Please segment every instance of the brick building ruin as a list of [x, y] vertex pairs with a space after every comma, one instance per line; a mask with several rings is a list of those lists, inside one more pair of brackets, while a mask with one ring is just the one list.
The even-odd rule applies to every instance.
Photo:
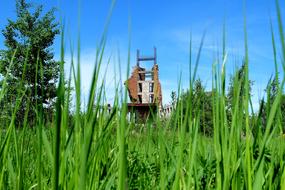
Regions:
[[[137, 50], [137, 54], [136, 65], [133, 69], [132, 73], [129, 79], [125, 83], [128, 89], [129, 96], [131, 103], [128, 103], [128, 111], [132, 114], [134, 114], [137, 122], [141, 122], [144, 123], [149, 117], [149, 119], [156, 115], [159, 111], [161, 107], [162, 103], [162, 99], [161, 86], [159, 79], [159, 71], [157, 63], [156, 48], [154, 48], [154, 56], [149, 57], [147, 56], [140, 56], [139, 50]], [[140, 66], [140, 62], [144, 61], [153, 61], [153, 67], [149, 70]]]

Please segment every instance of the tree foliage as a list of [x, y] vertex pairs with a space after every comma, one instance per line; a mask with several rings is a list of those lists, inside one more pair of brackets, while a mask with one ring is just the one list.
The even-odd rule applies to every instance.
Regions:
[[[191, 101], [192, 109], [191, 113], [193, 118], [199, 119], [200, 123], [200, 132], [201, 132], [206, 135], [212, 135], [213, 131], [212, 104], [212, 92], [210, 91], [206, 91], [205, 89], [205, 85], [204, 87], [200, 78], [198, 78], [194, 83], [192, 92], [191, 99], [189, 98], [191, 93], [188, 89], [187, 91], [182, 93], [180, 101], [182, 101], [182, 105], [189, 105], [188, 101]], [[183, 107], [183, 114], [181, 115], [185, 115], [187, 111], [187, 107]]]
[[36, 7], [24, 0], [16, 0], [16, 19], [15, 21], [8, 19], [8, 23], [2, 33], [5, 38], [5, 42], [6, 49], [1, 51], [0, 56], [0, 73], [6, 80], [6, 91], [4, 99], [5, 102], [2, 107], [8, 113], [14, 111], [16, 107], [17, 98], [19, 94], [23, 94], [23, 97], [19, 106], [17, 114], [17, 120], [18, 122], [22, 121], [27, 107], [29, 105], [28, 117], [29, 121], [33, 121], [35, 118], [36, 111], [38, 105], [42, 105], [44, 112], [50, 114], [44, 114], [50, 116], [56, 94], [56, 85], [58, 80], [59, 70], [59, 62], [55, 61], [53, 52], [51, 47], [57, 34], [59, 34], [59, 24], [56, 22], [53, 9], [45, 13], [43, 11], [43, 6], [38, 6]]
[[[265, 127], [267, 122], [267, 118], [269, 118], [269, 115], [271, 107], [273, 104], [273, 103], [277, 97], [279, 90], [281, 90], [280, 87], [280, 83], [278, 78], [276, 76], [274, 79], [270, 79], [268, 84], [265, 90], [266, 94], [267, 94], [266, 99], [266, 100], [263, 99], [261, 103], [261, 104], [265, 105], [260, 108], [260, 110], [262, 131], [265, 131]], [[276, 127], [277, 127], [281, 130], [278, 131], [282, 132], [284, 131], [285, 121], [285, 95], [283, 94], [282, 93], [280, 104], [280, 106], [275, 116], [273, 125]]]
[[[229, 112], [234, 111], [234, 105], [237, 103], [233, 101], [239, 99], [239, 105], [242, 106], [242, 101], [245, 96], [245, 64], [243, 63], [241, 67], [235, 72], [235, 74], [230, 77], [228, 92], [227, 97], [227, 108]], [[253, 83], [253, 81], [249, 80], [249, 97], [251, 97], [251, 91]]]

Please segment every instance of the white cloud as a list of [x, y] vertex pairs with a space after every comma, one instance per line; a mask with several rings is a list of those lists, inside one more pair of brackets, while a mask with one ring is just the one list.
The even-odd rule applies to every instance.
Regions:
[[[104, 54], [102, 59], [100, 71], [99, 70], [98, 84], [97, 82], [98, 88], [104, 81], [104, 85], [106, 94], [106, 103], [111, 103], [112, 105], [115, 95], [115, 89], [118, 84], [122, 85], [126, 78], [126, 60], [124, 56], [121, 56], [121, 73], [119, 69], [118, 56], [110, 50], [113, 48], [106, 48], [107, 50]], [[86, 105], [88, 100], [93, 75], [96, 62], [96, 49], [85, 49], [80, 52], [80, 63], [81, 91], [80, 89], [81, 94], [81, 98], [82, 106]], [[67, 80], [70, 74], [71, 61], [72, 59], [71, 54], [65, 54], [65, 76]], [[75, 69], [77, 69], [77, 55], [74, 55], [73, 58]], [[72, 86], [74, 86], [73, 74], [72, 77]], [[75, 100], [75, 92], [73, 95], [73, 100]], [[122, 83], [119, 81], [121, 76]]]

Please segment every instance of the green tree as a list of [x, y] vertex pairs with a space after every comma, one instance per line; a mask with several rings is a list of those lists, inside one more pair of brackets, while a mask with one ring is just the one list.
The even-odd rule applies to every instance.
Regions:
[[187, 111], [187, 106], [185, 105], [190, 105], [190, 102], [187, 101], [191, 101], [192, 109], [192, 117], [193, 117], [200, 120], [200, 132], [201, 132], [205, 135], [211, 136], [213, 132], [212, 104], [212, 92], [207, 92], [205, 89], [205, 85], [204, 87], [200, 78], [194, 81], [194, 82], [192, 94], [192, 98], [191, 99], [189, 98], [190, 94], [190, 92], [188, 89], [187, 91], [182, 93], [181, 95], [181, 99], [183, 106], [184, 104], [183, 111], [183, 115], [185, 115]]
[[[241, 64], [243, 65], [238, 69], [236, 73], [230, 77], [229, 88], [228, 87], [227, 102], [228, 110], [233, 111], [234, 106], [235, 102], [233, 101], [237, 99], [235, 98], [239, 98], [239, 104], [241, 107], [242, 103], [242, 99], [244, 98], [245, 94], [245, 64]], [[249, 98], [251, 95], [251, 90], [253, 83], [254, 82], [250, 80], [249, 83]], [[239, 89], [239, 95], [237, 92]], [[240, 89], [236, 88], [239, 87]]]
[[[227, 94], [226, 101], [227, 117], [229, 122], [233, 121], [232, 120], [232, 115], [234, 112], [235, 105], [238, 104], [238, 108], [242, 108], [244, 107], [243, 104], [245, 96], [245, 85], [246, 87], [245, 80], [245, 64], [243, 63], [241, 67], [235, 72], [235, 74], [230, 77], [228, 92]], [[251, 91], [253, 83], [253, 81], [249, 80], [249, 97], [251, 97]], [[240, 118], [245, 118], [245, 114], [241, 115], [240, 114]], [[244, 112], [238, 112], [242, 114]]]
[[[265, 131], [266, 123], [267, 123], [267, 119], [269, 116], [270, 110], [277, 96], [280, 89], [280, 83], [278, 78], [276, 76], [274, 79], [270, 79], [265, 91], [267, 95], [266, 102], [265, 100], [261, 100], [264, 102], [262, 102], [264, 106], [260, 108], [260, 111], [262, 131]], [[283, 94], [282, 93], [280, 104], [274, 119], [273, 126], [278, 127], [280, 130], [277, 132], [282, 132], [284, 131], [285, 121], [285, 95]]]
[[212, 104], [212, 92], [210, 91], [206, 92], [205, 85], [204, 87], [200, 78], [199, 78], [194, 82], [193, 97], [193, 114], [191, 115], [198, 117], [197, 113], [199, 113], [200, 121], [200, 128], [201, 132], [205, 135], [211, 136], [213, 133], [213, 124], [212, 111], [213, 113]]
[[174, 109], [177, 103], [177, 95], [175, 91], [171, 91], [171, 96], [170, 94], [171, 100], [171, 102], [170, 102], [173, 109]]
[[[34, 121], [35, 117], [35, 111], [38, 105], [43, 105], [43, 112], [51, 114], [56, 94], [56, 86], [59, 74], [59, 63], [53, 59], [54, 55], [51, 47], [57, 34], [59, 34], [59, 24], [55, 21], [54, 8], [44, 14], [43, 11], [43, 6], [38, 6], [36, 7], [24, 0], [16, 0], [16, 20], [14, 21], [8, 19], [8, 25], [1, 31], [5, 38], [5, 42], [6, 49], [0, 52], [0, 74], [6, 77], [7, 87], [4, 99], [4, 106], [1, 108], [9, 114], [15, 107], [16, 101], [21, 93], [25, 92], [17, 113], [17, 120], [19, 124], [23, 119], [25, 111], [29, 111], [28, 112], [29, 121]], [[27, 106], [28, 102], [31, 107], [27, 110]], [[10, 62], [11, 64], [11, 68], [9, 71]]]

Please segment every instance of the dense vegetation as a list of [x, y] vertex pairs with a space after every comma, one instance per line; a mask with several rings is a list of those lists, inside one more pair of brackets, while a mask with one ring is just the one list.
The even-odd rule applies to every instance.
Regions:
[[[26, 55], [20, 59], [17, 53], [7, 55], [7, 59], [1, 60], [1, 65], [8, 64], [1, 68], [4, 74], [0, 89], [1, 116], [8, 114], [1, 121], [0, 144], [0, 189], [153, 189], [285, 189], [285, 140], [283, 136], [284, 116], [284, 99], [283, 90], [285, 79], [285, 43], [280, 10], [276, 2], [282, 60], [276, 58], [276, 42], [273, 30], [271, 35], [276, 68], [275, 76], [268, 84], [265, 97], [258, 112], [253, 112], [251, 100], [251, 82], [248, 76], [249, 59], [245, 23], [245, 52], [242, 67], [230, 78], [230, 86], [226, 88], [226, 66], [228, 61], [224, 31], [222, 59], [216, 58], [213, 65], [212, 92], [206, 92], [200, 80], [195, 80], [199, 62], [199, 57], [203, 47], [203, 37], [194, 67], [191, 59], [189, 67], [194, 69], [190, 74], [189, 89], [185, 92], [178, 91], [178, 95], [172, 94], [175, 109], [170, 118], [162, 119], [157, 116], [155, 120], [142, 126], [126, 119], [127, 90], [119, 81], [115, 81], [116, 92], [111, 113], [105, 106], [105, 87], [104, 80], [99, 80], [100, 73], [105, 73], [101, 69], [106, 40], [106, 33], [103, 34], [102, 40], [97, 49], [96, 60], [87, 106], [81, 108], [80, 44], [78, 44], [77, 65], [74, 64], [74, 56], [71, 62], [71, 76], [66, 79], [64, 73], [64, 35], [62, 31], [61, 61], [59, 63], [59, 69], [54, 112], [50, 117], [45, 117], [45, 103], [42, 98], [38, 102], [26, 101], [26, 97], [34, 94], [21, 90], [28, 86], [34, 88], [49, 69], [43, 65], [49, 61], [43, 58], [40, 51], [44, 54], [44, 46], [38, 46], [35, 51], [25, 51], [25, 47], [18, 46]], [[17, 68], [21, 74], [16, 81], [19, 88], [14, 92], [15, 100], [7, 102], [6, 96], [11, 92], [9, 82], [13, 68]], [[71, 85], [75, 89], [75, 107], [72, 113], [69, 102], [71, 98], [69, 91]], [[36, 98], [43, 97], [45, 90], [38, 90]], [[25, 77], [28, 71], [33, 73], [31, 80]], [[282, 64], [284, 69], [278, 72], [278, 64]], [[30, 113], [34, 114], [34, 122], [30, 122]], [[18, 113], [23, 114], [23, 118], [19, 120]], [[131, 66], [128, 60], [127, 67]], [[192, 47], [189, 54], [192, 55]]]
[[[25, 110], [31, 110], [27, 111], [29, 123], [33, 122], [37, 116], [33, 109], [43, 102], [44, 106], [45, 117], [50, 117], [55, 99], [56, 95], [56, 85], [58, 81], [59, 69], [59, 62], [53, 60], [54, 54], [51, 48], [56, 35], [60, 33], [58, 23], [55, 23], [54, 10], [49, 11], [43, 15], [43, 7], [41, 6], [35, 7], [23, 0], [16, 0], [16, 20], [14, 21], [9, 19], [8, 23], [2, 33], [5, 38], [4, 43], [7, 49], [0, 51], [0, 74], [5, 77], [4, 83], [6, 92], [2, 93], [3, 99], [1, 106], [3, 106], [1, 118], [5, 117], [6, 118], [12, 115], [12, 111], [18, 106], [15, 121], [17, 124], [23, 122]], [[21, 103], [17, 105], [17, 95], [20, 91], [22, 94]], [[31, 108], [30, 109], [25, 106], [29, 104]]]

